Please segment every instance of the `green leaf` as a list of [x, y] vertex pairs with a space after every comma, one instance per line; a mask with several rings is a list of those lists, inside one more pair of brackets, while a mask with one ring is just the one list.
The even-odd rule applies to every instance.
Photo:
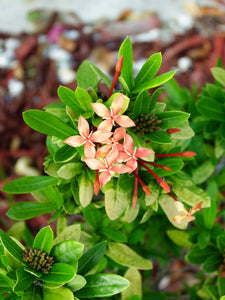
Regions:
[[77, 100], [75, 94], [75, 92], [68, 88], [63, 86], [60, 86], [58, 89], [58, 96], [63, 103], [72, 109], [72, 111], [79, 115], [80, 114], [84, 113], [84, 111]]
[[221, 68], [217, 67], [212, 68], [210, 69], [214, 78], [221, 84], [224, 86], [225, 86], [225, 70]]
[[138, 73], [135, 79], [134, 84], [135, 82], [135, 87], [137, 87], [142, 84], [146, 84], [155, 76], [158, 71], [160, 67], [162, 62], [162, 58], [161, 53], [155, 53], [145, 62], [141, 69]]
[[131, 42], [128, 36], [122, 44], [119, 50], [119, 57], [123, 56], [123, 63], [121, 71], [121, 76], [120, 76], [126, 83], [130, 91], [132, 89], [134, 85], [133, 72], [133, 51]]
[[57, 173], [61, 178], [68, 180], [71, 179], [81, 173], [84, 166], [83, 163], [80, 162], [72, 163], [73, 162], [62, 165], [58, 170]]
[[152, 269], [152, 265], [151, 261], [142, 257], [126, 245], [121, 243], [117, 243], [112, 242], [108, 243], [108, 248], [105, 254], [117, 263], [124, 266], [137, 268], [138, 269], [144, 270], [148, 270]]
[[106, 243], [105, 241], [97, 244], [86, 252], [79, 260], [78, 271], [78, 272], [80, 275], [84, 275], [88, 273], [93, 267], [95, 267], [100, 260], [104, 254], [106, 249]]
[[215, 255], [211, 255], [207, 258], [205, 260], [202, 267], [203, 270], [208, 273], [211, 273], [218, 270], [219, 266], [222, 264], [223, 260], [221, 256], [221, 254], [213, 254]]
[[67, 286], [74, 292], [82, 288], [86, 285], [86, 281], [84, 277], [80, 275], [75, 275], [75, 276], [71, 281], [67, 283]]
[[[219, 300], [219, 295], [217, 287], [215, 285], [213, 286], [209, 286], [207, 287], [207, 291], [212, 298], [212, 300]], [[221, 298], [220, 300], [222, 300]]]
[[77, 152], [77, 150], [73, 147], [70, 146], [66, 144], [65, 145], [58, 149], [54, 154], [53, 158], [55, 162], [66, 162], [72, 159], [76, 156]]
[[127, 242], [127, 236], [122, 232], [115, 229], [111, 227], [107, 227], [101, 226], [99, 230], [99, 232], [105, 236], [106, 237], [116, 242]]
[[49, 187], [44, 189], [43, 191], [47, 198], [49, 200], [56, 205], [57, 209], [60, 209], [62, 207], [64, 200], [62, 195], [59, 191], [57, 186], [56, 188], [55, 186], [53, 187]]
[[150, 206], [151, 205], [158, 199], [161, 189], [159, 185], [152, 180], [151, 180], [148, 185], [149, 190], [151, 191], [151, 195], [149, 195], [145, 193], [144, 195], [144, 199], [146, 206]]
[[161, 165], [170, 167], [171, 169], [171, 171], [167, 171], [160, 168], [155, 167], [154, 170], [155, 173], [160, 177], [170, 176], [176, 173], [180, 170], [181, 170], [184, 164], [182, 160], [183, 159], [177, 158], [166, 158], [164, 159], [160, 159], [160, 160], [156, 162]]
[[85, 112], [88, 111], [93, 111], [93, 109], [91, 105], [92, 101], [92, 99], [88, 92], [84, 89], [78, 87], [75, 91], [75, 95], [77, 100], [79, 103], [79, 104]]
[[6, 276], [1, 273], [0, 274], [0, 294], [1, 292], [1, 288], [8, 288], [9, 286], [9, 290], [13, 289], [15, 284], [15, 283], [12, 279], [7, 276]]
[[202, 230], [198, 237], [198, 245], [200, 249], [202, 249], [206, 247], [209, 243], [211, 238], [211, 235], [209, 231], [207, 231], [203, 230], [203, 232]]
[[14, 220], [25, 220], [33, 218], [43, 214], [50, 213], [56, 210], [57, 209], [55, 205], [56, 204], [46, 203], [26, 202], [21, 202], [13, 205], [8, 211], [6, 215], [10, 218]]
[[157, 113], [158, 119], [163, 121], [162, 122], [160, 125], [161, 128], [165, 130], [176, 127], [181, 124], [185, 122], [189, 118], [190, 114], [180, 111], [164, 111], [166, 112], [161, 112]]
[[212, 197], [211, 199], [211, 203], [210, 207], [204, 209], [203, 212], [203, 216], [204, 224], [205, 228], [209, 230], [213, 228], [215, 219], [216, 217], [217, 207], [216, 202]]
[[191, 263], [192, 264], [200, 264], [204, 263], [209, 256], [213, 255], [218, 254], [217, 250], [214, 248], [210, 246], [208, 246], [203, 249], [201, 249], [197, 246], [190, 249], [190, 250], [185, 257], [187, 261]]
[[145, 136], [146, 140], [151, 140], [153, 142], [160, 144], [169, 144], [171, 143], [171, 139], [170, 135], [166, 132], [161, 130], [159, 131], [156, 130], [152, 133], [145, 133]]
[[121, 189], [120, 185], [119, 184], [114, 177], [105, 185], [104, 189], [105, 199], [105, 208], [107, 215], [108, 216], [110, 220], [114, 220], [120, 217], [126, 208], [130, 200], [128, 199], [129, 195], [126, 190]]
[[106, 297], [114, 295], [121, 292], [126, 289], [129, 285], [130, 284], [128, 280], [118, 275], [112, 274], [93, 274], [95, 275], [90, 275], [85, 277], [85, 278], [87, 282], [85, 286], [80, 290], [76, 292], [76, 296], [82, 298]]
[[6, 192], [14, 194], [21, 194], [28, 193], [48, 187], [56, 185], [58, 183], [58, 179], [48, 176], [29, 176], [25, 177], [22, 177], [14, 180], [8, 183], [6, 183], [2, 189], [5, 193]]
[[77, 264], [78, 260], [81, 256], [83, 252], [84, 248], [84, 245], [80, 243], [73, 240], [69, 240], [59, 243], [53, 247], [51, 254], [54, 257], [57, 263], [58, 262], [65, 263], [69, 264], [73, 266]]
[[44, 107], [44, 110], [54, 115], [60, 119], [65, 119], [67, 117], [66, 112], [66, 105], [65, 107], [64, 103], [60, 102], [53, 102], [55, 103], [51, 103]]
[[31, 110], [25, 111], [23, 114], [23, 118], [26, 124], [33, 129], [44, 134], [49, 135], [55, 136], [62, 140], [64, 140], [70, 136], [75, 135], [76, 131], [67, 125], [60, 119], [50, 113], [43, 111], [33, 109]]
[[141, 84], [137, 86], [136, 86], [132, 89], [132, 93], [137, 93], [141, 91], [142, 90], [144, 90], [152, 88], [159, 86], [167, 81], [173, 77], [176, 71], [176, 70], [174, 71], [170, 71], [166, 73], [160, 75], [154, 78], [152, 78], [148, 81], [144, 82]]
[[52, 230], [50, 226], [46, 226], [39, 231], [34, 240], [32, 248], [35, 249], [43, 250], [45, 252], [49, 255], [50, 254], [53, 243], [54, 235]]
[[135, 100], [133, 110], [133, 118], [135, 119], [137, 118], [142, 114], [146, 115], [148, 113], [150, 104], [150, 96], [148, 92], [144, 90], [140, 92]]
[[58, 234], [53, 243], [53, 245], [55, 245], [66, 240], [72, 240], [79, 241], [81, 233], [81, 231], [80, 224], [75, 224], [67, 227], [61, 232]]
[[[65, 287], [60, 287], [56, 289], [51, 289], [43, 288], [43, 300], [60, 300], [64, 299], [69, 300], [74, 300], [74, 296], [72, 291], [69, 288]], [[35, 300], [37, 299], [33, 299], [31, 300]]]
[[225, 295], [225, 278], [221, 276], [218, 276], [218, 290], [221, 298], [222, 297]]
[[130, 285], [126, 290], [122, 292], [122, 300], [130, 300], [132, 296], [134, 296], [135, 295], [140, 297], [141, 300], [142, 298], [142, 278], [140, 272], [135, 268], [129, 268], [126, 272], [124, 276], [131, 284]]
[[41, 278], [44, 282], [55, 283], [57, 284], [66, 283], [72, 280], [75, 275], [75, 273], [74, 269], [71, 265], [64, 263], [54, 263], [51, 270], [49, 274], [43, 274]]
[[14, 240], [7, 235], [4, 231], [0, 230], [0, 235], [1, 241], [4, 247], [10, 254], [10, 255], [18, 261], [20, 262], [24, 262], [23, 261], [21, 254], [22, 254], [24, 250], [20, 247], [18, 245]]
[[181, 247], [190, 248], [194, 245], [189, 241], [190, 235], [188, 232], [179, 230], [167, 230], [166, 232], [170, 239], [177, 245]]
[[225, 123], [221, 123], [219, 127], [219, 133], [222, 139], [225, 140]]
[[102, 221], [102, 217], [100, 212], [97, 208], [90, 204], [82, 210], [84, 217], [84, 218], [87, 223], [91, 228], [96, 229], [98, 228]]
[[218, 236], [217, 237], [217, 246], [222, 254], [223, 254], [225, 250], [224, 251], [225, 247], [225, 234], [223, 234]]
[[111, 80], [109, 79], [107, 75], [106, 75], [98, 68], [93, 64], [90, 62], [89, 61], [89, 65], [91, 69], [95, 72], [97, 76], [101, 78], [108, 88], [110, 89], [110, 88], [112, 84]]
[[24, 271], [23, 267], [21, 267], [16, 270], [16, 274], [17, 280], [15, 285], [14, 286], [14, 292], [27, 290], [31, 285], [34, 281], [35, 280], [33, 276], [31, 276], [28, 272]]
[[180, 130], [181, 131], [172, 134], [173, 139], [188, 139], [194, 136], [195, 133], [194, 132], [190, 126], [189, 127], [189, 123], [190, 122], [186, 121], [185, 122], [179, 125], [178, 127]]
[[200, 113], [208, 118], [208, 119], [213, 120], [224, 122], [225, 122], [225, 110], [224, 105], [215, 100], [205, 96], [202, 96], [198, 102], [196, 104], [197, 108]]
[[93, 68], [92, 69], [92, 64], [87, 60], [85, 60], [79, 67], [77, 71], [77, 86], [83, 89], [88, 89], [89, 87], [93, 87], [91, 88], [96, 89], [97, 86], [99, 81], [98, 80], [97, 75]]
[[195, 169], [192, 173], [192, 179], [195, 184], [200, 184], [207, 180], [213, 173], [215, 169], [216, 165], [210, 160], [207, 160], [201, 165]]
[[85, 172], [85, 169], [80, 178], [79, 185], [79, 199], [82, 206], [83, 207], [85, 207], [89, 205], [92, 200], [93, 196], [93, 192], [94, 192], [93, 188], [93, 184], [91, 180], [90, 180], [86, 171]]
[[149, 113], [151, 113], [151, 112], [154, 108], [159, 96], [164, 90], [164, 88], [159, 88], [155, 90], [152, 95], [150, 100]]

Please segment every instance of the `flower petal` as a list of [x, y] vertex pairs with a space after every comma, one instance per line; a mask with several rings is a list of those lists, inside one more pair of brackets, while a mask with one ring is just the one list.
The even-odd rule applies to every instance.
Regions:
[[174, 204], [178, 212], [182, 212], [186, 215], [188, 215], [188, 212], [185, 208], [182, 202], [177, 201], [176, 200]]
[[112, 132], [100, 130], [95, 131], [92, 135], [91, 134], [90, 140], [95, 143], [103, 143], [105, 142], [111, 137], [112, 133]]
[[173, 220], [175, 223], [179, 224], [183, 221], [182, 220], [186, 219], [187, 216], [185, 215], [178, 215], [174, 217]]
[[119, 116], [115, 118], [114, 117], [114, 121], [122, 127], [126, 127], [124, 128], [136, 126], [134, 122], [127, 116], [123, 115], [121, 115]]
[[102, 169], [106, 169], [105, 164], [99, 160], [95, 158], [87, 158], [83, 160], [88, 166], [90, 169], [95, 170]]
[[120, 153], [119, 151], [119, 157], [118, 155], [117, 162], [119, 163], [124, 162], [131, 157], [125, 152], [121, 151]]
[[126, 133], [126, 129], [124, 127], [120, 127], [116, 129], [113, 136], [113, 139], [118, 142], [119, 140], [123, 139]]
[[146, 157], [154, 153], [154, 151], [150, 149], [144, 148], [140, 147], [142, 148], [138, 148], [136, 151], [136, 152], [135, 156], [139, 158]]
[[80, 134], [83, 135], [86, 139], [89, 136], [90, 130], [89, 124], [86, 119], [85, 119], [80, 115], [78, 123], [78, 129]]
[[111, 105], [111, 109], [112, 109], [113, 116], [115, 116], [120, 112], [124, 105], [124, 98], [123, 94], [120, 94], [119, 96], [114, 99]]
[[109, 167], [115, 162], [116, 162], [117, 159], [119, 155], [119, 152], [117, 148], [115, 148], [117, 147], [113, 148], [113, 150], [107, 155], [105, 159], [108, 166]]
[[90, 143], [91, 142], [86, 142], [84, 148], [84, 153], [87, 159], [88, 158], [94, 158], [96, 153], [95, 146]]
[[120, 174], [129, 173], [131, 172], [131, 169], [128, 167], [122, 164], [118, 164], [114, 166], [110, 169], [113, 171]]
[[126, 164], [126, 166], [130, 168], [130, 172], [129, 173], [133, 172], [137, 167], [137, 161], [133, 158], [132, 158], [128, 160]]
[[108, 144], [108, 145], [103, 146], [98, 149], [96, 153], [96, 157], [98, 158], [102, 157], [103, 158], [107, 157], [106, 156], [110, 151], [112, 147], [112, 144]]
[[132, 156], [133, 154], [133, 140], [131, 136], [127, 134], [126, 133], [124, 141], [124, 145], [123, 145], [126, 151], [127, 150]]
[[92, 107], [97, 115], [101, 117], [105, 117], [110, 118], [111, 116], [111, 114], [107, 107], [104, 104], [100, 103], [91, 103]]
[[73, 147], [78, 147], [85, 143], [87, 141], [81, 136], [75, 135], [77, 136], [72, 136], [68, 138], [65, 141], [64, 139], [64, 143], [65, 143]]
[[106, 131], [111, 132], [113, 126], [113, 122], [112, 119], [107, 119], [100, 123], [99, 127], [98, 125], [98, 130], [101, 131]]
[[108, 170], [107, 171], [103, 171], [100, 175], [99, 180], [101, 186], [105, 185], [108, 181], [109, 182], [112, 176]]

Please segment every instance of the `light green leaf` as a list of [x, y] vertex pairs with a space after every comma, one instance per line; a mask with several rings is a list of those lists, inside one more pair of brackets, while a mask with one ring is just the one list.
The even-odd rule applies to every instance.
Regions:
[[122, 300], [130, 300], [131, 297], [135, 295], [139, 296], [141, 300], [142, 298], [142, 278], [140, 272], [135, 268], [129, 268], [124, 275], [124, 276], [131, 284], [126, 290], [122, 292]]
[[74, 135], [75, 134], [75, 130], [70, 127], [54, 115], [45, 111], [37, 110], [33, 109], [31, 110], [25, 111], [23, 114], [23, 118], [26, 124], [33, 129], [44, 134], [49, 135], [55, 136], [62, 140], [64, 140], [70, 136]]
[[117, 263], [124, 266], [137, 268], [138, 269], [144, 270], [148, 270], [152, 269], [152, 265], [151, 261], [142, 257], [125, 244], [119, 243], [110, 242], [109, 244], [108, 242], [108, 248], [105, 254]]
[[213, 173], [215, 169], [216, 165], [210, 160], [208, 160], [194, 170], [192, 174], [192, 179], [195, 184], [200, 184], [207, 180]]
[[67, 286], [74, 292], [82, 288], [86, 285], [86, 281], [84, 277], [80, 275], [75, 275], [75, 276], [71, 281], [67, 283]]
[[66, 180], [71, 179], [81, 173], [84, 165], [80, 162], [72, 163], [73, 162], [62, 165], [58, 170], [57, 173], [61, 178], [66, 179]]
[[178, 126], [176, 127], [180, 129], [180, 131], [172, 134], [172, 138], [175, 139], [188, 139], [194, 136], [194, 132], [190, 126], [189, 127], [189, 123], [190, 122], [186, 121], [185, 122], [181, 124]]
[[60, 300], [64, 299], [69, 300], [74, 300], [74, 296], [72, 291], [68, 288], [66, 287], [60, 287], [56, 289], [51, 289], [43, 288], [43, 300]]
[[77, 83], [78, 87], [84, 89], [88, 89], [89, 87], [93, 87], [91, 88], [96, 89], [97, 86], [99, 81], [98, 82], [97, 74], [92, 67], [92, 63], [87, 60], [85, 60], [79, 67], [77, 71]]
[[45, 252], [49, 255], [52, 247], [54, 236], [53, 232], [50, 226], [46, 226], [39, 231], [34, 240], [32, 248], [35, 249], [43, 250]]
[[44, 282], [55, 283], [57, 284], [66, 283], [72, 280], [75, 275], [75, 273], [74, 269], [71, 265], [64, 263], [54, 263], [49, 274], [43, 274], [42, 277], [41, 277]]
[[22, 254], [24, 250], [20, 247], [19, 246], [14, 240], [7, 235], [4, 231], [0, 230], [0, 235], [1, 241], [5, 249], [8, 251], [10, 255], [18, 261], [20, 262], [24, 262], [23, 261], [21, 254]]
[[196, 106], [199, 112], [203, 115], [211, 120], [225, 122], [225, 110], [224, 105], [213, 99], [205, 96], [202, 96], [198, 102], [197, 101]]
[[53, 245], [55, 245], [61, 242], [68, 240], [72, 240], [79, 241], [81, 233], [81, 231], [80, 224], [75, 224], [67, 227], [61, 232], [58, 234], [53, 243]]
[[221, 84], [224, 86], [225, 86], [225, 70], [221, 68], [217, 67], [212, 68], [210, 69], [214, 78]]
[[90, 180], [86, 171], [84, 171], [81, 176], [79, 183], [79, 199], [82, 206], [83, 207], [85, 207], [89, 205], [92, 200], [93, 196], [93, 192], [94, 192], [93, 188], [93, 184], [91, 180]]
[[160, 125], [161, 128], [166, 130], [170, 128], [174, 128], [188, 120], [190, 114], [180, 111], [164, 111], [166, 112], [161, 112], [157, 113], [158, 119], [163, 121], [162, 122]]
[[95, 275], [90, 275], [85, 277], [85, 278], [87, 282], [85, 286], [80, 290], [76, 292], [76, 296], [80, 298], [89, 298], [102, 297], [106, 297], [114, 295], [121, 292], [126, 289], [129, 285], [130, 284], [128, 280], [118, 275], [112, 274], [93, 274]]
[[88, 111], [93, 111], [91, 104], [92, 103], [92, 99], [88, 92], [84, 89], [77, 87], [76, 91], [75, 89], [75, 94], [76, 98], [79, 103], [79, 104], [85, 112]]
[[4, 185], [5, 186], [1, 189], [5, 192], [11, 193], [14, 194], [21, 194], [28, 193], [48, 187], [56, 185], [58, 183], [58, 179], [48, 176], [28, 176], [26, 177], [22, 177], [14, 180]]
[[179, 230], [167, 230], [166, 232], [170, 239], [177, 245], [181, 247], [190, 248], [195, 245], [193, 243], [189, 241], [190, 235], [188, 232]]
[[79, 103], [76, 98], [75, 93], [75, 92], [68, 88], [63, 86], [60, 86], [58, 89], [58, 96], [63, 103], [72, 109], [73, 112], [77, 114], [82, 114], [84, 111], [81, 107]]

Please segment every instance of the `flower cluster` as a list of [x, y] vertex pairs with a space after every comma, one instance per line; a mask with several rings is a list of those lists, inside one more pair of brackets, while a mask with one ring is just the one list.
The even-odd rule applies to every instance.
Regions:
[[[127, 116], [121, 113], [124, 106], [124, 95], [121, 93], [113, 100], [109, 109], [104, 103], [91, 103], [92, 108], [97, 115], [103, 119], [101, 123], [91, 131], [89, 124], [83, 116], [79, 116], [78, 127], [79, 135], [69, 137], [64, 142], [73, 147], [78, 147], [84, 145], [84, 156], [83, 160], [91, 170], [95, 170], [94, 192], [98, 195], [99, 188], [109, 182], [115, 173], [123, 174], [128, 173], [134, 175], [134, 191], [132, 201], [132, 207], [135, 208], [137, 201], [137, 190], [139, 182], [143, 190], [146, 194], [150, 195], [151, 193], [148, 187], [138, 175], [139, 166], [148, 171], [156, 180], [161, 187], [177, 202], [175, 196], [171, 193], [169, 185], [152, 170], [148, 165], [155, 167], [161, 168], [167, 171], [172, 171], [170, 167], [158, 164], [142, 159], [154, 154], [157, 157], [179, 157], [177, 156], [190, 157], [197, 154], [193, 152], [187, 151], [181, 153], [163, 154], [155, 154], [152, 149], [140, 147], [141, 148], [134, 147], [134, 143], [131, 135], [126, 132], [127, 128], [133, 127], [133, 130], [138, 136], [143, 135], [147, 132], [152, 132], [160, 129], [159, 125], [163, 122], [158, 120], [156, 115], [146, 115], [142, 114], [134, 121]], [[111, 95], [122, 66], [123, 58], [121, 57], [117, 64], [115, 74], [108, 98], [109, 99]], [[185, 212], [185, 215], [175, 218], [174, 221], [178, 223], [181, 222], [181, 218], [189, 221], [193, 220], [192, 214], [197, 210], [193, 208], [190, 214]], [[170, 134], [180, 131], [180, 129], [172, 128], [166, 131]], [[146, 143], [151, 142], [146, 140]]]
[[34, 249], [30, 248], [31, 249], [25, 249], [23, 253], [22, 252], [23, 261], [29, 263], [29, 266], [33, 269], [37, 271], [41, 271], [44, 274], [49, 274], [53, 264], [54, 264], [54, 260], [53, 257], [48, 256], [43, 250]]

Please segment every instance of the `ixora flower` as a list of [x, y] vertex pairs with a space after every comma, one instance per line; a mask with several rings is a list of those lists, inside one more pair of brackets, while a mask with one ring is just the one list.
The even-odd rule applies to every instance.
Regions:
[[119, 149], [115, 148], [104, 158], [104, 162], [99, 160], [99, 159], [94, 158], [90, 158], [84, 159], [84, 161], [88, 166], [90, 169], [95, 170], [99, 170], [101, 173], [99, 177], [99, 182], [102, 186], [109, 182], [112, 177], [114, 172], [119, 174], [128, 173], [130, 172], [130, 168], [122, 164], [115, 163], [119, 154], [118, 150]]
[[174, 222], [179, 224], [180, 223], [185, 219], [187, 222], [191, 222], [191, 221], [195, 220], [195, 217], [192, 215], [196, 212], [200, 210], [203, 202], [200, 202], [194, 206], [188, 212], [186, 209], [183, 204], [184, 203], [178, 202], [180, 201], [175, 201], [175, 204], [177, 211], [181, 213], [181, 214], [174, 217], [173, 220]]
[[81, 116], [79, 117], [78, 126], [78, 130], [80, 134], [81, 135], [78, 135], [72, 136], [63, 141], [67, 144], [73, 147], [78, 147], [84, 144], [84, 153], [86, 157], [95, 157], [96, 151], [94, 142], [95, 143], [101, 143], [107, 140], [112, 134], [111, 132], [107, 131], [98, 130], [94, 132], [90, 132], [90, 129], [89, 124], [86, 119], [85, 119]]
[[138, 165], [137, 161], [139, 157], [140, 158], [146, 157], [152, 154], [154, 154], [154, 151], [143, 147], [137, 149], [136, 146], [134, 150], [133, 144], [133, 140], [131, 136], [127, 134], [126, 134], [124, 139], [123, 150], [120, 154], [118, 158], [118, 161], [122, 160], [120, 161], [126, 162], [126, 166], [128, 166], [131, 170], [130, 172], [134, 171], [137, 167]]
[[109, 110], [104, 104], [100, 103], [91, 103], [92, 106], [96, 114], [104, 119], [106, 119], [98, 125], [98, 130], [100, 130], [111, 131], [116, 122], [119, 126], [126, 128], [135, 126], [135, 124], [129, 117], [124, 115], [120, 115], [120, 112], [124, 105], [124, 96], [125, 95], [121, 94], [115, 98], [112, 103]]

